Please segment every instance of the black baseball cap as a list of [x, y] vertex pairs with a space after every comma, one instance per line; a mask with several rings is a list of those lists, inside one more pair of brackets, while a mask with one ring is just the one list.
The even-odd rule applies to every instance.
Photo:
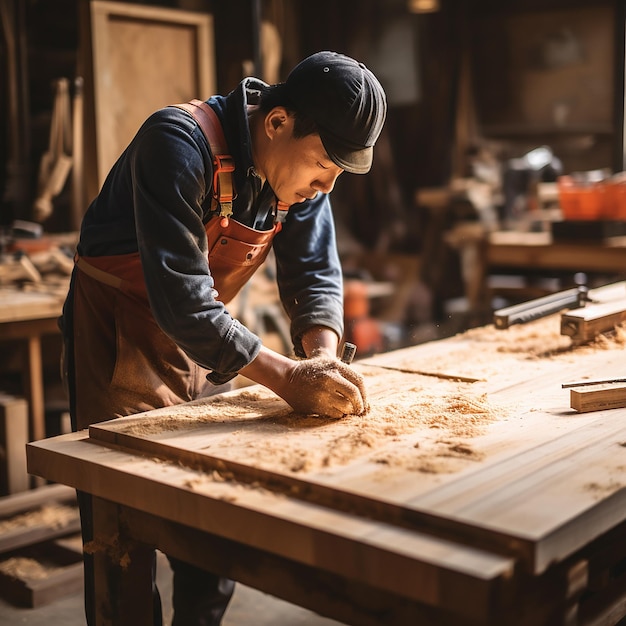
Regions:
[[370, 169], [373, 157], [373, 147], [382, 129], [386, 116], [387, 106], [385, 93], [377, 78], [365, 65], [345, 55], [329, 51], [323, 51], [314, 54], [301, 61], [286, 78], [286, 87], [289, 98], [297, 109], [312, 118], [316, 124], [323, 144], [332, 161], [347, 172], [359, 174], [367, 173]]

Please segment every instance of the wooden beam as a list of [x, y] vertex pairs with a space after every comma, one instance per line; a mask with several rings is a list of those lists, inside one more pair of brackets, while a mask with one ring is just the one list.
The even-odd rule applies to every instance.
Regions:
[[76, 493], [74, 489], [65, 485], [57, 484], [50, 484], [36, 489], [21, 493], [0, 498], [0, 519], [6, 518], [19, 513], [22, 513], [47, 504], [62, 503], [76, 503]]
[[579, 412], [587, 412], [626, 407], [626, 385], [622, 384], [611, 384], [605, 385], [591, 386], [584, 389], [571, 389], [570, 394], [570, 403], [572, 408]]
[[570, 337], [575, 344], [585, 343], [594, 339], [600, 334], [612, 330], [626, 319], [626, 300], [623, 299], [619, 301], [603, 303], [592, 305], [564, 313], [561, 317], [561, 334]]

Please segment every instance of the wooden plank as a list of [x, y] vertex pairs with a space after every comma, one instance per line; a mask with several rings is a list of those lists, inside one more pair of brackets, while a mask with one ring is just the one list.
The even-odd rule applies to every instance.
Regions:
[[59, 316], [61, 312], [63, 303], [63, 299], [53, 294], [30, 291], [24, 291], [11, 287], [0, 287], [0, 323], [20, 321], [34, 319], [55, 318]]
[[620, 408], [626, 407], [626, 385], [618, 384], [612, 384], [608, 385], [600, 385], [577, 389], [570, 389], [570, 404], [572, 408], [579, 412], [588, 412]]
[[0, 519], [4, 519], [17, 514], [26, 512], [42, 506], [59, 503], [72, 504], [76, 504], [76, 493], [74, 489], [66, 485], [58, 484], [49, 484], [29, 491], [0, 498]]
[[[289, 434], [295, 429], [302, 441], [303, 458], [313, 459], [318, 449], [328, 450], [346, 440], [335, 433], [346, 427], [346, 421], [325, 424], [323, 433], [311, 425], [298, 431], [298, 423], [285, 417], [285, 405], [252, 400], [251, 391], [234, 392], [232, 405], [223, 397], [184, 405], [185, 418], [174, 407], [91, 426], [91, 439], [211, 472], [216, 471], [234, 475], [238, 480], [293, 494], [302, 499], [345, 511], [349, 510], [398, 526], [403, 525], [456, 541], [520, 558], [531, 572], [540, 573], [554, 560], [561, 560], [626, 517], [614, 504], [623, 497], [620, 484], [607, 485], [607, 475], [618, 475], [626, 450], [618, 444], [626, 438], [626, 427], [618, 421], [564, 421], [562, 413], [570, 410], [559, 386], [568, 369], [582, 375], [580, 359], [564, 365], [562, 359], [530, 363], [536, 377], [491, 395], [503, 405], [515, 406], [515, 418], [498, 422], [500, 438], [495, 447], [506, 444], [509, 455], [486, 462], [481, 455], [471, 456], [477, 437], [454, 436], [454, 430], [447, 432], [443, 421], [438, 424], [438, 439], [451, 437], [450, 455], [455, 449], [469, 451], [463, 469], [435, 483], [409, 472], [393, 484], [380, 470], [377, 442], [371, 440], [348, 465], [353, 473], [320, 467], [317, 472], [298, 471], [296, 466], [270, 464], [268, 458], [254, 457], [252, 451], [266, 446], [275, 454], [288, 456]], [[407, 416], [416, 415], [414, 407], [420, 394], [436, 408], [441, 400], [472, 401], [471, 385], [463, 386], [445, 379], [436, 383], [443, 398], [428, 393], [423, 377], [381, 369], [372, 383], [377, 390], [370, 400], [379, 430], [372, 429], [372, 436], [384, 439], [385, 409], [398, 402], [402, 389], [415, 391], [406, 407]], [[416, 455], [414, 444], [425, 446], [428, 427], [402, 438], [396, 434], [388, 456]], [[586, 354], [584, 372], [614, 371], [613, 361], [621, 362], [621, 352]], [[351, 424], [353, 428], [364, 428], [371, 415]], [[528, 502], [536, 502], [536, 508], [523, 515]], [[248, 394], [241, 405], [235, 401], [241, 393]], [[380, 397], [387, 397], [387, 404], [377, 407]], [[527, 438], [515, 445], [520, 432]], [[519, 422], [534, 423], [533, 429]], [[552, 407], [556, 415], [544, 411]], [[429, 410], [421, 403], [419, 411]]]
[[486, 251], [486, 262], [492, 268], [497, 267], [536, 268], [560, 270], [610, 272], [622, 274], [626, 263], [626, 248], [623, 237], [614, 238], [614, 241], [608, 241], [601, 245], [587, 242], [581, 244], [560, 242], [552, 242], [550, 233], [517, 233], [497, 232], [491, 234]]
[[591, 341], [600, 334], [614, 329], [626, 319], [626, 300], [592, 305], [562, 314], [561, 319], [561, 333], [570, 336], [572, 340], [579, 343]]
[[215, 474], [209, 474], [120, 450], [108, 449], [90, 440], [83, 431], [28, 444], [29, 471], [55, 479], [100, 497], [288, 559], [380, 589], [400, 594], [431, 606], [448, 606], [467, 615], [486, 615], [493, 607], [495, 590], [506, 588], [510, 583], [514, 561], [488, 552], [442, 540], [417, 531], [400, 528], [280, 494], [255, 486], [241, 485]]
[[456, 520], [464, 524], [471, 537], [509, 542], [513, 551], [523, 551], [533, 572], [540, 573], [553, 563], [580, 549], [583, 545], [624, 520], [623, 510], [626, 503], [626, 493], [619, 478], [626, 456], [623, 443], [626, 439], [626, 425], [611, 420], [582, 428], [556, 440], [552, 440], [487, 468], [479, 470], [424, 496], [419, 497], [409, 504], [419, 509], [436, 511], [444, 520]]
[[[206, 13], [151, 6], [143, 6], [97, 0], [89, 4], [93, 65], [84, 68], [88, 73], [86, 87], [93, 81], [93, 93], [85, 101], [85, 113], [88, 122], [95, 121], [97, 154], [85, 156], [88, 165], [96, 158], [98, 189], [102, 184], [110, 168], [137, 131], [147, 116], [161, 107], [198, 98], [205, 100], [215, 92], [215, 72], [212, 16]], [[89, 198], [94, 190], [87, 189]]]

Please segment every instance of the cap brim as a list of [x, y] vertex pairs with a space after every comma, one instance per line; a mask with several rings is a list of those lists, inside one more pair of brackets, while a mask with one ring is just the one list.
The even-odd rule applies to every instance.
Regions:
[[338, 166], [349, 173], [358, 174], [363, 174], [368, 173], [371, 168], [373, 157], [373, 147], [368, 147], [355, 150], [351, 150], [337, 144], [331, 140], [320, 135], [323, 144], [331, 160]]

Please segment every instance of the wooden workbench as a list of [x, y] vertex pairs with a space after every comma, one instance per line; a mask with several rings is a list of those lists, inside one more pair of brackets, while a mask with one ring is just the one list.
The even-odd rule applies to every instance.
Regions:
[[96, 559], [100, 624], [152, 625], [149, 550], [153, 547], [349, 624], [506, 625], [614, 624], [626, 611], [625, 563], [626, 559], [626, 408], [581, 414], [570, 409], [569, 394], [560, 383], [626, 373], [623, 332], [594, 345], [573, 347], [560, 333], [558, 316], [501, 331], [486, 326], [452, 338], [374, 357], [354, 364], [367, 380], [372, 408], [368, 416], [334, 420], [298, 416], [268, 391], [255, 385], [219, 396], [92, 426], [90, 430], [28, 444], [29, 471], [95, 495], [95, 542], [87, 547]]

